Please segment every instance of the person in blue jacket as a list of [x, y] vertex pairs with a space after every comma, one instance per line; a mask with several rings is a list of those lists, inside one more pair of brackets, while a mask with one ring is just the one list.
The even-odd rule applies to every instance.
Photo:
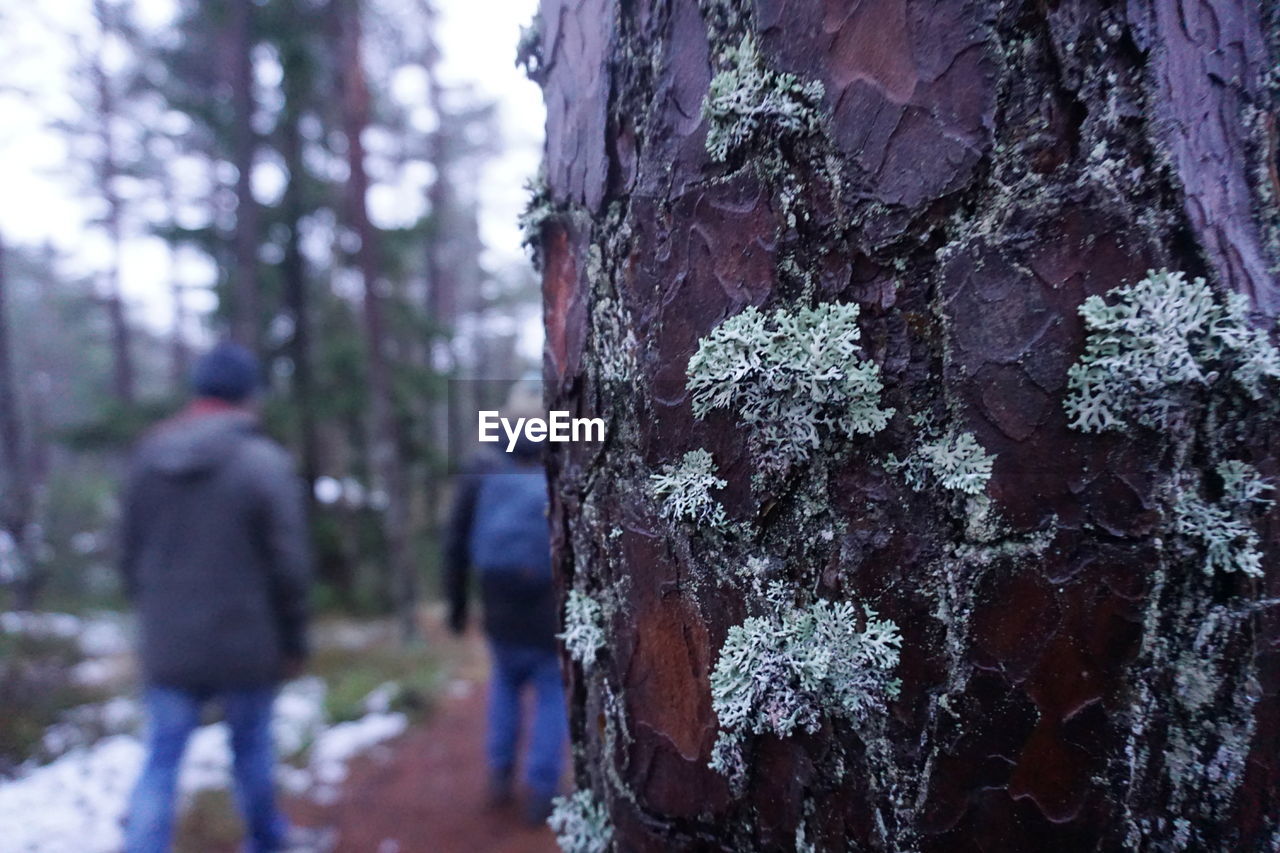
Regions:
[[484, 614], [483, 625], [491, 651], [492, 671], [490, 682], [486, 751], [489, 772], [491, 805], [502, 806], [512, 802], [518, 739], [522, 724], [521, 693], [528, 687], [535, 697], [523, 772], [527, 787], [524, 815], [533, 824], [547, 819], [560, 784], [568, 735], [566, 707], [556, 642], [556, 613], [551, 571], [547, 484], [538, 444], [522, 437], [510, 453], [494, 454], [476, 463], [460, 477], [447, 531], [445, 546], [445, 581], [451, 631], [461, 635], [467, 623], [469, 578], [472, 572], [478, 575]]

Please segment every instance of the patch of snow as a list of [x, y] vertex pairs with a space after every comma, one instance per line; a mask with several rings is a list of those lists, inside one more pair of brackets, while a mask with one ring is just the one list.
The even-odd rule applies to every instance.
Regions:
[[277, 767], [276, 780], [280, 788], [288, 794], [295, 796], [304, 796], [311, 788], [313, 780], [307, 769], [295, 767], [287, 764], [282, 764]]
[[136, 737], [117, 735], [100, 741], [90, 748], [77, 749], [19, 779], [0, 785], [0, 825], [5, 827], [4, 848], [8, 850], [36, 853], [115, 853], [122, 845], [121, 817], [125, 811], [128, 797], [143, 761], [143, 747]]
[[119, 658], [91, 658], [80, 662], [71, 667], [69, 673], [71, 681], [80, 686], [93, 688], [107, 686], [121, 681], [130, 673], [130, 664], [127, 659]]
[[229, 788], [231, 783], [230, 764], [229, 730], [225, 722], [219, 722], [200, 727], [193, 733], [187, 745], [179, 775], [179, 789], [184, 795], [204, 790]]
[[99, 706], [101, 710], [100, 718], [105, 728], [111, 733], [119, 733], [129, 729], [136, 728], [140, 720], [141, 711], [138, 702], [132, 698], [120, 696], [108, 700]]
[[386, 740], [399, 736], [407, 727], [407, 718], [401, 713], [373, 713], [356, 720], [340, 723], [323, 731], [312, 746], [310, 768], [317, 782], [322, 785], [337, 785], [346, 779], [347, 764], [353, 757]]
[[109, 617], [94, 617], [84, 623], [79, 635], [79, 644], [83, 654], [91, 658], [99, 658], [125, 654], [130, 651], [131, 644], [121, 619]]
[[[114, 733], [138, 725], [139, 707], [135, 700], [122, 697], [74, 710], [67, 721], [49, 729], [45, 736], [48, 751], [65, 753], [44, 766], [25, 768], [17, 778], [0, 782], [0, 850], [27, 853], [117, 853], [122, 843], [122, 822], [130, 793], [145, 759], [143, 741], [134, 733]], [[408, 722], [403, 714], [379, 712], [326, 728], [324, 716], [325, 683], [315, 676], [288, 683], [282, 690], [274, 708], [273, 732], [280, 755], [300, 754], [309, 747], [307, 766], [277, 765], [277, 778], [282, 788], [293, 795], [308, 795], [320, 803], [337, 801], [350, 759], [404, 732]], [[231, 761], [227, 724], [220, 722], [196, 728], [187, 746], [179, 776], [179, 794], [185, 798], [200, 790], [231, 787]], [[39, 620], [37, 629], [21, 614], [19, 630], [57, 631], [59, 637], [75, 633], [64, 620]], [[109, 734], [90, 745], [82, 744], [94, 728]], [[15, 620], [10, 618], [0, 629], [10, 631]]]
[[73, 637], [80, 632], [82, 625], [80, 618], [70, 614], [51, 612], [21, 611], [6, 611], [0, 614], [0, 631], [10, 634], [20, 634], [40, 638], [68, 638]]
[[130, 697], [115, 697], [104, 702], [87, 704], [70, 709], [63, 714], [58, 722], [48, 727], [42, 737], [41, 746], [49, 756], [56, 757], [78, 747], [86, 747], [104, 736], [132, 733], [138, 728], [141, 713], [138, 703]]
[[99, 615], [83, 618], [67, 613], [39, 611], [0, 611], [0, 633], [17, 634], [38, 638], [76, 638], [83, 655], [92, 658], [119, 655], [129, 651], [130, 643], [124, 627], [124, 620], [115, 615]]
[[326, 726], [324, 701], [327, 688], [323, 680], [314, 675], [292, 681], [285, 685], [275, 703], [273, 722], [273, 734], [279, 755], [291, 756], [302, 752]]
[[379, 685], [369, 692], [362, 700], [362, 707], [366, 714], [377, 713], [384, 714], [390, 711], [393, 703], [402, 692], [399, 683], [392, 681], [388, 681]]

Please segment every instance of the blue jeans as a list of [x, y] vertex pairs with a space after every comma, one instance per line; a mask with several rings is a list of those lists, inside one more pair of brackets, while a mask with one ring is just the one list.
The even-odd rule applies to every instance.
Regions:
[[147, 759], [129, 803], [125, 840], [126, 853], [166, 853], [170, 849], [174, 815], [174, 804], [179, 765], [191, 732], [199, 725], [201, 708], [210, 698], [220, 702], [230, 733], [237, 801], [248, 831], [247, 849], [256, 853], [276, 850], [283, 844], [288, 825], [276, 809], [274, 785], [275, 754], [270, 725], [275, 686], [230, 691], [213, 694], [152, 685], [145, 690], [144, 703], [147, 716]]
[[496, 775], [509, 775], [514, 768], [521, 723], [521, 692], [526, 685], [533, 689], [534, 707], [525, 767], [526, 782], [534, 796], [550, 797], [557, 792], [562, 774], [568, 731], [566, 705], [558, 658], [554, 650], [490, 641], [493, 666], [490, 686], [487, 751], [490, 772]]

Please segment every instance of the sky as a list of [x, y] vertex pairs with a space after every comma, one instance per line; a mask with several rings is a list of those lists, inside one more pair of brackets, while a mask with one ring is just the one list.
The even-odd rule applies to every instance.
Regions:
[[[38, 246], [50, 242], [61, 252], [68, 275], [91, 274], [104, 268], [111, 254], [104, 234], [90, 224], [96, 210], [82, 199], [67, 137], [49, 128], [51, 120], [72, 118], [78, 111], [72, 87], [76, 58], [75, 39], [92, 38], [91, 0], [0, 0], [0, 155], [0, 235], [11, 244]], [[520, 28], [532, 19], [538, 0], [434, 0], [441, 15], [439, 36], [443, 51], [440, 73], [446, 85], [468, 86], [497, 104], [504, 153], [487, 167], [479, 185], [482, 237], [489, 251], [484, 261], [493, 268], [523, 262], [517, 217], [525, 201], [524, 182], [536, 173], [541, 155], [544, 115], [540, 91], [513, 62]], [[122, 285], [132, 318], [158, 330], [171, 323], [170, 261], [164, 242], [132, 229], [122, 260]], [[390, 225], [412, 220], [422, 208], [423, 190], [431, 175], [420, 167], [392, 175], [370, 191], [369, 203], [375, 223]], [[212, 307], [212, 297], [197, 290], [213, 281], [214, 272], [208, 261], [192, 249], [176, 258], [177, 278], [197, 291], [187, 299], [189, 311], [202, 312]], [[175, 0], [134, 0], [135, 20], [146, 29], [161, 29], [172, 17]], [[423, 98], [421, 80], [402, 72], [384, 81], [395, 99], [409, 106]], [[266, 202], [281, 189], [283, 174], [271, 163], [261, 163], [254, 175], [255, 194]], [[433, 120], [426, 109], [417, 122], [425, 129]], [[109, 66], [120, 59], [108, 51], [105, 60]], [[378, 0], [379, 5], [392, 5], [398, 0]], [[376, 68], [378, 56], [367, 64]]]

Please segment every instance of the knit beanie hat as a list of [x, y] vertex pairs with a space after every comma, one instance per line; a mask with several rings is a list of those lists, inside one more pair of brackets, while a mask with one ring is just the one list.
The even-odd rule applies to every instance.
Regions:
[[222, 341], [197, 362], [192, 373], [191, 382], [192, 389], [198, 396], [216, 398], [232, 403], [241, 403], [253, 395], [259, 388], [260, 376], [260, 365], [255, 355], [247, 349], [231, 341]]

